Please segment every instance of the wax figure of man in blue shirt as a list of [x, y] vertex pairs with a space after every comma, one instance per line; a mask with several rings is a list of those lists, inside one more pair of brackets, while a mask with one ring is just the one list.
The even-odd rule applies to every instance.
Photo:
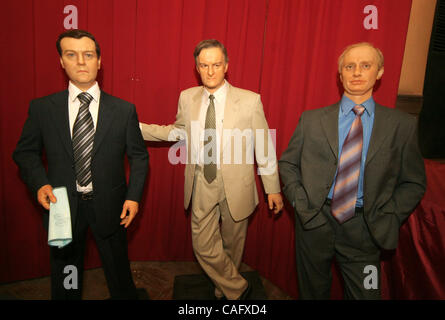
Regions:
[[416, 118], [397, 110], [384, 107], [375, 102], [372, 96], [374, 85], [383, 75], [383, 56], [380, 50], [368, 43], [359, 43], [347, 47], [339, 58], [339, 75], [344, 88], [344, 94], [340, 102], [327, 107], [304, 112], [288, 145], [279, 162], [280, 175], [284, 185], [284, 194], [296, 210], [296, 250], [299, 297], [303, 299], [329, 299], [332, 279], [331, 267], [334, 257], [339, 267], [344, 281], [344, 295], [346, 299], [380, 299], [380, 249], [394, 249], [397, 245], [400, 226], [408, 217], [424, 194], [426, 182], [423, 159], [418, 147]]

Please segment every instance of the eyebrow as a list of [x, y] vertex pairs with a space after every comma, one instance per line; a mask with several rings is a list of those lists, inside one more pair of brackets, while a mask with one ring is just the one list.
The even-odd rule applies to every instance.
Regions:
[[223, 64], [223, 62], [221, 61], [217, 62], [211, 63], [200, 62], [197, 64], [202, 65], [212, 65], [219, 64]]
[[62, 53], [69, 52], [95, 52], [95, 50], [84, 50], [86, 51], [81, 50], [77, 51], [72, 49], [67, 49], [62, 51], [64, 52]]
[[[362, 61], [358, 62], [361, 64], [365, 63], [370, 64], [374, 63], [371, 61]], [[344, 63], [345, 67], [347, 65], [356, 64], [356, 62], [351, 62], [347, 63]]]

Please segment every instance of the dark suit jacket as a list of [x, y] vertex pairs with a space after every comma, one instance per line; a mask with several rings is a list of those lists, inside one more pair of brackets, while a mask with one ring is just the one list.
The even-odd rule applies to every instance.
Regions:
[[[376, 104], [374, 122], [364, 171], [364, 217], [372, 236], [378, 245], [386, 250], [397, 247], [399, 228], [413, 210], [423, 195], [426, 187], [426, 181], [423, 159], [418, 147], [417, 132], [417, 124], [415, 118], [405, 113]], [[338, 123], [339, 103], [327, 107], [304, 112], [288, 145], [279, 162], [280, 175], [284, 185], [284, 194], [293, 205], [305, 229], [315, 228], [327, 222], [320, 211], [332, 185], [336, 171], [338, 159]]]
[[[101, 91], [99, 111], [92, 153], [92, 178], [94, 197], [93, 201], [99, 233], [104, 237], [112, 234], [120, 224], [120, 216], [124, 199], [140, 201], [148, 168], [148, 154], [139, 128], [137, 115], [134, 105], [105, 93]], [[66, 186], [70, 203], [72, 225], [74, 229], [78, 204], [72, 142], [70, 135], [68, 108], [68, 90], [31, 101], [29, 109], [29, 113], [20, 138], [12, 157], [19, 167], [22, 178], [28, 186], [32, 193], [36, 198], [38, 189], [44, 185], [49, 184], [53, 187]], [[130, 168], [129, 182], [127, 187], [124, 162], [126, 154]], [[47, 165], [47, 171], [43, 164], [41, 156], [43, 149], [46, 153]], [[48, 227], [48, 215], [44, 213], [44, 226]]]

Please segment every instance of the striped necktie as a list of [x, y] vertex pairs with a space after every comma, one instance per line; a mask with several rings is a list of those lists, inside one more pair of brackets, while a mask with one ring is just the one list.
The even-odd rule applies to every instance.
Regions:
[[365, 109], [362, 105], [358, 105], [353, 108], [354, 113], [356, 115], [342, 148], [333, 195], [331, 206], [331, 214], [341, 223], [342, 223], [353, 217], [355, 213], [355, 208], [357, 197], [363, 141], [363, 129], [361, 120], [361, 116]]
[[[216, 136], [215, 132], [216, 126], [216, 121], [214, 101], [215, 97], [211, 94], [209, 97], [210, 101], [207, 111], [206, 115], [205, 126], [206, 136], [208, 137], [206, 142], [204, 143], [205, 149], [210, 151], [205, 152], [204, 159], [204, 176], [208, 183], [211, 183], [216, 177], [216, 173], [217, 169], [215, 161], [215, 155], [212, 155], [214, 151], [216, 154]], [[206, 132], [209, 130], [210, 132]]]
[[80, 186], [87, 186], [91, 181], [91, 152], [93, 147], [94, 133], [94, 126], [92, 117], [89, 111], [89, 105], [93, 98], [88, 92], [83, 92], [78, 95], [78, 99], [81, 104], [79, 111], [74, 124], [72, 139], [76, 177], [77, 181]]

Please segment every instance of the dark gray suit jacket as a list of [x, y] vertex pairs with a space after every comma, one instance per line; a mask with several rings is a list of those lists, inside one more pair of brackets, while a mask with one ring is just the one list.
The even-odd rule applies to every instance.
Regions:
[[[101, 91], [99, 111], [92, 153], [92, 180], [94, 192], [94, 206], [99, 233], [104, 237], [111, 235], [120, 226], [120, 215], [124, 200], [133, 200], [139, 202], [142, 196], [146, 174], [148, 169], [148, 154], [140, 130], [134, 105]], [[74, 229], [78, 204], [72, 142], [70, 134], [68, 110], [68, 90], [31, 101], [29, 109], [29, 113], [20, 138], [12, 157], [19, 167], [21, 175], [34, 197], [36, 198], [38, 189], [44, 185], [49, 184], [53, 187], [66, 186], [70, 203], [72, 225]], [[129, 182], [127, 187], [124, 161], [126, 154], [130, 167]], [[42, 151], [46, 152], [47, 170], [42, 161]], [[44, 224], [47, 229], [48, 215], [44, 213]]]
[[[376, 104], [374, 122], [364, 171], [364, 217], [373, 238], [381, 248], [392, 249], [397, 246], [399, 229], [423, 196], [426, 186], [424, 163], [418, 147], [417, 126], [415, 118], [403, 112]], [[279, 161], [279, 171], [284, 186], [283, 191], [286, 197], [294, 207], [303, 227], [307, 230], [320, 226], [327, 222], [320, 210], [327, 197], [335, 176], [338, 159], [338, 123], [339, 103], [324, 108], [307, 111], [303, 113], [287, 148]]]

